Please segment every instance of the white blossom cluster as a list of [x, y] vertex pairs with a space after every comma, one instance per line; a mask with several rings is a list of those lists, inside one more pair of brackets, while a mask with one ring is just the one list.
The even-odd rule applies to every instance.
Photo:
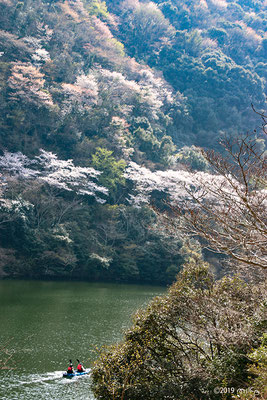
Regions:
[[138, 82], [141, 89], [142, 95], [144, 99], [148, 102], [155, 114], [165, 103], [171, 104], [174, 100], [172, 91], [170, 87], [168, 87], [166, 82], [161, 78], [156, 76], [151, 70], [147, 69], [142, 69], [140, 72], [141, 78], [139, 82]]
[[32, 56], [32, 58], [34, 62], [34, 64], [39, 66], [40, 65], [43, 63], [44, 63], [49, 60], [50, 60], [50, 55], [48, 51], [43, 48], [38, 48]]
[[109, 190], [104, 187], [97, 185], [92, 179], [98, 178], [96, 177], [102, 173], [92, 168], [74, 166], [72, 159], [66, 160], [58, 160], [57, 156], [53, 153], [41, 150], [41, 155], [36, 157], [45, 174], [40, 178], [50, 185], [69, 191], [74, 191], [79, 194], [93, 196], [100, 202], [104, 202], [106, 201], [96, 196], [96, 191], [105, 195], [107, 195]]
[[91, 260], [96, 261], [100, 263], [102, 267], [107, 269], [109, 267], [112, 260], [113, 259], [108, 257], [97, 255], [99, 254], [93, 253], [90, 255], [90, 259], [93, 259]]
[[120, 112], [122, 116], [128, 115], [131, 111], [138, 98], [150, 110], [153, 117], [157, 119], [157, 113], [162, 108], [164, 104], [171, 104], [173, 101], [173, 93], [164, 80], [160, 77], [156, 77], [152, 70], [144, 68], [134, 74], [134, 79], [129, 79], [120, 72], [112, 71], [103, 68], [97, 67], [87, 75], [80, 75], [74, 84], [67, 83], [63, 83], [62, 87], [65, 99], [63, 103], [62, 112], [63, 115], [70, 113], [74, 107], [78, 112], [82, 113], [90, 110], [90, 107], [96, 104], [102, 107], [115, 105], [120, 107]]
[[155, 75], [150, 69], [141, 69], [136, 76], [136, 80], [129, 80], [121, 73], [117, 72], [113, 72], [103, 69], [99, 69], [95, 71], [99, 85], [103, 91], [107, 90], [108, 91], [112, 101], [119, 105], [121, 103], [130, 105], [138, 94], [142, 101], [150, 107], [154, 117], [156, 118], [156, 112], [166, 103], [171, 103], [173, 100], [173, 95], [171, 90], [163, 79], [155, 76]]
[[139, 85], [135, 81], [127, 79], [122, 73], [113, 71], [106, 70], [106, 69], [99, 68], [94, 70], [94, 74], [98, 83], [101, 95], [99, 99], [99, 105], [103, 105], [101, 103], [108, 103], [114, 106], [120, 106], [120, 111], [122, 115], [126, 116], [131, 112], [136, 96], [140, 93], [140, 89]]
[[72, 243], [72, 239], [69, 236], [69, 232], [67, 232], [66, 227], [63, 225], [65, 224], [57, 224], [53, 229], [54, 238], [59, 240], [60, 241], [64, 242], [69, 244]]
[[93, 168], [88, 168], [76, 166], [74, 165], [72, 160], [59, 160], [55, 154], [41, 149], [40, 155], [31, 160], [26, 156], [21, 153], [13, 153], [5, 152], [3, 156], [0, 157], [0, 170], [23, 179], [38, 179], [43, 181], [52, 186], [68, 191], [73, 191], [78, 194], [93, 196], [99, 203], [105, 203], [105, 199], [98, 196], [101, 195], [108, 196], [108, 189], [102, 186], [98, 185], [95, 181], [101, 173]]
[[[138, 206], [144, 203], [148, 203], [153, 192], [158, 191], [166, 194], [170, 200], [171, 203], [178, 204], [192, 197], [188, 194], [193, 190], [196, 197], [201, 201], [209, 197], [210, 202], [212, 199], [212, 190], [207, 191], [207, 188], [222, 188], [231, 195], [232, 191], [231, 188], [224, 177], [203, 172], [198, 172], [194, 173], [182, 170], [169, 170], [152, 172], [147, 168], [140, 166], [134, 162], [130, 162], [124, 173], [125, 178], [135, 182], [136, 195], [130, 195], [129, 202]], [[217, 197], [214, 194], [214, 199]]]
[[50, 55], [49, 53], [42, 45], [43, 40], [35, 37], [29, 36], [23, 38], [23, 41], [33, 49], [34, 51], [32, 55], [33, 64], [37, 67], [38, 67], [46, 62], [50, 60]]
[[62, 86], [64, 97], [63, 105], [61, 111], [63, 115], [69, 114], [73, 111], [73, 107], [75, 107], [76, 111], [82, 114], [86, 111], [90, 110], [91, 106], [97, 103], [98, 99], [98, 84], [93, 74], [88, 74], [87, 76], [83, 74], [77, 77], [75, 84], [63, 83]]
[[40, 172], [29, 167], [34, 165], [36, 162], [35, 160], [31, 160], [26, 156], [20, 152], [14, 153], [6, 152], [5, 150], [4, 155], [0, 157], [0, 170], [5, 171], [12, 175], [25, 177], [25, 179], [34, 178], [38, 176]]
[[18, 196], [17, 199], [13, 199], [1, 198], [0, 196], [0, 212], [5, 214], [9, 214], [10, 216], [15, 214], [20, 216], [23, 220], [27, 220], [27, 214], [35, 207], [31, 203], [23, 199], [22, 197]]

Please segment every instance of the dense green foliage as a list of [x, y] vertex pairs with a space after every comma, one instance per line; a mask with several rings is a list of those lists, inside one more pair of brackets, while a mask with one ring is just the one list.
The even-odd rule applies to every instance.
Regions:
[[[181, 238], [168, 237], [156, 227], [156, 215], [144, 206], [136, 209], [130, 204], [133, 183], [125, 178], [124, 170], [131, 160], [155, 171], [172, 167], [177, 170], [181, 163], [192, 169], [207, 171], [207, 166], [197, 146], [216, 147], [218, 137], [225, 132], [236, 132], [255, 125], [254, 113], [247, 111], [251, 101], [259, 111], [263, 107], [266, 70], [265, 7], [262, 2], [247, 2], [218, 0], [141, 2], [137, 1], [63, 0], [0, 0], [0, 150], [15, 153], [21, 152], [32, 160], [40, 155], [40, 149], [57, 154], [59, 161], [52, 160], [46, 171], [46, 177], [37, 174], [28, 179], [11, 162], [9, 171], [2, 166], [0, 225], [1, 276], [13, 276], [123, 280], [136, 281], [172, 282], [184, 261], [180, 250], [184, 246]], [[93, 168], [101, 173], [91, 181], [92, 189], [96, 183], [109, 192], [104, 200], [84, 189], [84, 171], [80, 168]], [[63, 162], [71, 159], [73, 163], [59, 172]], [[71, 174], [68, 183], [64, 182], [63, 174]], [[156, 202], [161, 196], [156, 190], [153, 195]], [[83, 181], [79, 182], [76, 173]], [[56, 169], [57, 161], [61, 166]]]
[[249, 382], [250, 388], [241, 390], [236, 397], [234, 395], [234, 399], [248, 400], [252, 400], [256, 398], [263, 400], [267, 397], [267, 389], [266, 385], [267, 377], [267, 334], [265, 333], [261, 339], [261, 344], [251, 352], [247, 355], [252, 364], [249, 366], [248, 371], [250, 378]]
[[[215, 282], [207, 267], [201, 260], [191, 258], [190, 262], [186, 264], [183, 272], [178, 275], [177, 282], [172, 285], [167, 295], [153, 300], [145, 310], [141, 310], [135, 315], [133, 326], [127, 331], [123, 342], [102, 352], [93, 369], [93, 388], [97, 398], [102, 399], [147, 400], [168, 398], [186, 400], [199, 399], [227, 399], [240, 388], [248, 388], [249, 373], [247, 369], [253, 358], [263, 368], [264, 358], [262, 345], [248, 359], [247, 354], [251, 347], [260, 345], [260, 336], [265, 328], [263, 303], [264, 288], [254, 286], [234, 277], [227, 277]], [[231, 392], [219, 393], [216, 388], [234, 388]]]
[[[266, 5], [261, 2], [252, 2], [220, 0], [203, 0], [197, 1], [179, 0], [159, 0], [152, 2], [130, 1], [116, 2], [112, 9], [118, 14], [120, 23], [118, 34], [130, 55], [145, 61], [151, 66], [161, 70], [165, 78], [175, 90], [179, 91], [186, 97], [189, 114], [187, 119], [178, 115], [173, 115], [173, 126], [169, 128], [175, 143], [215, 147], [218, 136], [223, 132], [236, 132], [253, 125], [253, 119], [247, 114], [251, 102], [256, 102], [259, 106], [263, 104], [266, 85], [266, 40], [264, 35], [266, 30]], [[111, 6], [115, 2], [111, 0], [106, 3]]]

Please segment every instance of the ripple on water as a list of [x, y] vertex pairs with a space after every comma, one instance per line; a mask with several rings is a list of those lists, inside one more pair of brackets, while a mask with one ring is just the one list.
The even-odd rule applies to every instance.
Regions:
[[88, 375], [69, 380], [62, 377], [62, 369], [66, 368], [71, 357], [75, 363], [77, 357], [83, 361], [86, 366], [91, 366], [96, 357], [95, 347], [116, 343], [122, 339], [123, 332], [131, 323], [131, 315], [139, 308], [144, 306], [151, 298], [164, 292], [164, 288], [134, 285], [122, 285], [101, 283], [73, 282], [2, 281], [0, 283], [0, 347], [5, 348], [12, 357], [9, 364], [16, 369], [0, 371], [0, 400], [92, 400], [93, 396], [90, 390], [91, 379]]
[[94, 400], [94, 397], [90, 390], [90, 375], [86, 375], [72, 378], [73, 379], [67, 379], [63, 378], [63, 373], [66, 371], [56, 371], [43, 374], [29, 374], [17, 375], [13, 373], [1, 377], [0, 384], [0, 400], [28, 400], [32, 399], [45, 400], [59, 400], [64, 398], [64, 400], [72, 400], [76, 399], [83, 400]]

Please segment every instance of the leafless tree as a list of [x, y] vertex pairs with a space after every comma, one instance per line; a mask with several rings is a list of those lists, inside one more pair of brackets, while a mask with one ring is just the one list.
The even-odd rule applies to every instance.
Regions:
[[265, 115], [265, 113], [257, 111], [254, 106], [255, 105], [251, 104], [253, 111], [261, 117], [262, 123], [261, 128], [264, 133], [267, 134], [267, 115]]
[[[225, 151], [220, 154], [210, 150], [202, 152], [214, 171], [209, 182], [205, 180], [201, 181], [198, 186], [184, 187], [188, 194], [188, 199], [171, 206], [171, 213], [164, 215], [165, 221], [171, 230], [182, 230], [204, 240], [208, 249], [214, 252], [228, 255], [237, 262], [252, 267], [267, 268], [267, 217], [266, 213], [267, 199], [266, 153], [258, 148], [258, 143], [254, 135], [248, 134], [235, 138], [225, 138], [221, 143]], [[266, 134], [266, 118], [265, 114], [260, 114], [263, 120], [262, 131]]]

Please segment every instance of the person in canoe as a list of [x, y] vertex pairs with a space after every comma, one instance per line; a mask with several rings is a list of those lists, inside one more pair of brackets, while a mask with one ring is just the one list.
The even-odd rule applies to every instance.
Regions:
[[67, 374], [74, 374], [75, 372], [73, 367], [72, 360], [69, 360], [69, 365], [67, 370]]
[[85, 369], [80, 361], [77, 359], [78, 363], [77, 368], [77, 372], [85, 372]]

